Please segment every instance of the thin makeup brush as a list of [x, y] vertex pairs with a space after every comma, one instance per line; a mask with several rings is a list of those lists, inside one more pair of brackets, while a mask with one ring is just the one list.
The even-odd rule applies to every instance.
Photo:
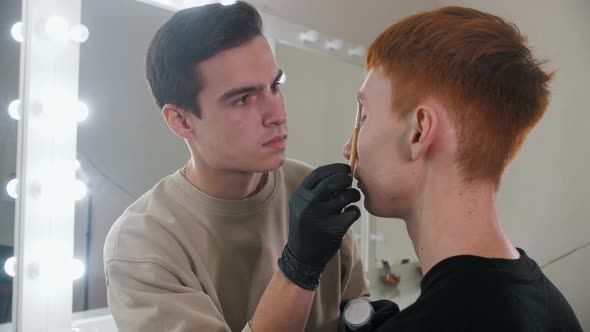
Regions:
[[357, 153], [357, 147], [358, 135], [360, 126], [361, 112], [361, 108], [362, 106], [360, 102], [358, 102], [357, 107], [356, 117], [352, 140], [351, 153], [349, 162], [351, 170], [351, 175], [354, 177], [356, 169]]

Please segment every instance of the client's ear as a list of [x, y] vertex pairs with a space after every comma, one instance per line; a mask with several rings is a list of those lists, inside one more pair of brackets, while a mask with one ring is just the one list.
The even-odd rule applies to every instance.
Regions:
[[412, 160], [416, 160], [423, 156], [427, 152], [433, 141], [437, 129], [438, 121], [437, 114], [434, 109], [426, 105], [424, 105], [419, 107], [410, 114], [409, 124], [411, 127], [409, 140], [411, 157]]

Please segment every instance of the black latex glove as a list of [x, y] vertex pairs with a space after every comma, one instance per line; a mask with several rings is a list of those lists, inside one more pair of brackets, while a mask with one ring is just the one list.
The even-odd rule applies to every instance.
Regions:
[[343, 237], [349, 228], [360, 216], [360, 211], [358, 207], [349, 204], [360, 200], [360, 193], [355, 189], [350, 187], [352, 183], [349, 165], [338, 163], [319, 167], [309, 174], [291, 197], [289, 203], [289, 231], [288, 242], [279, 261], [279, 266], [284, 275], [294, 283], [305, 289], [315, 290], [319, 283], [319, 278], [326, 265], [340, 248]]
[[[380, 325], [387, 321], [400, 312], [399, 306], [396, 303], [389, 300], [378, 300], [371, 302], [374, 312], [370, 322], [365, 326], [354, 331], [350, 330], [346, 325], [346, 332], [367, 332], [374, 331], [379, 328]], [[342, 314], [346, 305], [350, 300], [347, 299], [342, 301], [340, 305], [340, 310]]]

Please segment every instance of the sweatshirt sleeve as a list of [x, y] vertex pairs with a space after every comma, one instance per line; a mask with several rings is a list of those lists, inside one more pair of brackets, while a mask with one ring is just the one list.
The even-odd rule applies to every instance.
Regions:
[[108, 262], [106, 267], [107, 283], [107, 295], [109, 306], [120, 332], [142, 331], [146, 332], [167, 331], [175, 332], [194, 331], [231, 332], [223, 317], [210, 298], [202, 289], [184, 286], [178, 280], [167, 268], [157, 263], [148, 261], [129, 261], [116, 259]]
[[[163, 226], [165, 223], [152, 215], [124, 215], [125, 223], [118, 221], [110, 231], [105, 242], [104, 259], [108, 304], [119, 331], [124, 332], [139, 331], [146, 332], [167, 331], [174, 332], [197, 331], [230, 332], [231, 330], [220, 308], [204, 289], [196, 273], [191, 268], [191, 264], [173, 234]], [[244, 331], [250, 330], [246, 324]]]

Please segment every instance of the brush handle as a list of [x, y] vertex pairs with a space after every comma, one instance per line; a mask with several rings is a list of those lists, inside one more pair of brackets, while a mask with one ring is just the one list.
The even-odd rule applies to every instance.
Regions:
[[353, 133], [352, 143], [351, 150], [350, 161], [351, 175], [354, 176], [355, 172], [356, 163], [357, 157], [357, 147], [359, 128], [355, 126]]

